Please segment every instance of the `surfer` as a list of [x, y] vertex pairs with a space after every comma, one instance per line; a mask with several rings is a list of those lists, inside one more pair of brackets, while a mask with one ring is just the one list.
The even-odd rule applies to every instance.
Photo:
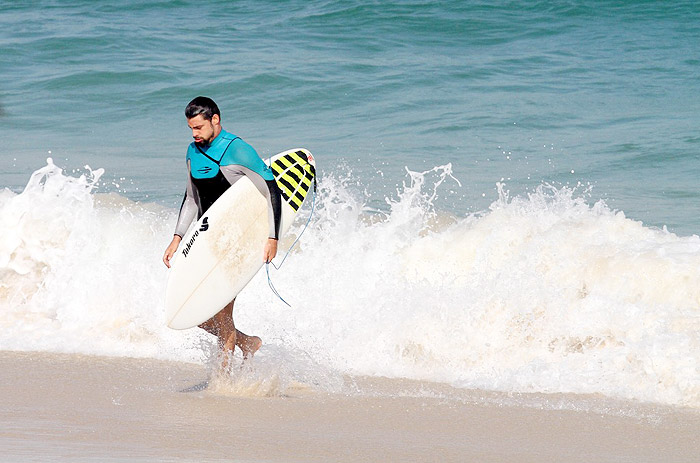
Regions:
[[[170, 269], [170, 261], [177, 250], [184, 235], [192, 222], [201, 218], [208, 208], [233, 184], [244, 176], [249, 178], [268, 202], [269, 235], [263, 250], [263, 261], [270, 262], [277, 252], [281, 215], [281, 202], [280, 193], [271, 170], [250, 145], [222, 128], [219, 108], [212, 99], [200, 96], [191, 101], [184, 111], [194, 140], [188, 147], [186, 157], [188, 176], [186, 192], [180, 211], [173, 239], [166, 249], [163, 258], [165, 265]], [[245, 359], [251, 356], [263, 345], [259, 336], [249, 336], [235, 328], [232, 314], [235, 299], [199, 327], [217, 337], [219, 348], [226, 354], [233, 354], [236, 345], [240, 348]]]

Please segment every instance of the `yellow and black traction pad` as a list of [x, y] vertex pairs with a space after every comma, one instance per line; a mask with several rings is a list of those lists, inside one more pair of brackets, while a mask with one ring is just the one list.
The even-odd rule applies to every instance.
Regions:
[[315, 184], [315, 168], [308, 160], [307, 154], [301, 150], [289, 153], [272, 162], [271, 167], [276, 180], [282, 195], [285, 200], [296, 212], [301, 206], [312, 184]]

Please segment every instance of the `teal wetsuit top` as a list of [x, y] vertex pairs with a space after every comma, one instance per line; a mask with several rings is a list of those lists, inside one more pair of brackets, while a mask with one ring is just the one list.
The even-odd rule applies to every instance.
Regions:
[[281, 217], [281, 201], [280, 192], [271, 170], [259, 156], [254, 148], [240, 138], [222, 129], [218, 136], [206, 147], [193, 142], [188, 147], [186, 157], [188, 172], [188, 183], [186, 193], [180, 211], [175, 234], [183, 237], [194, 217], [200, 218], [213, 203], [233, 184], [244, 176], [250, 179], [263, 196], [267, 199], [268, 205], [269, 237], [278, 240]]

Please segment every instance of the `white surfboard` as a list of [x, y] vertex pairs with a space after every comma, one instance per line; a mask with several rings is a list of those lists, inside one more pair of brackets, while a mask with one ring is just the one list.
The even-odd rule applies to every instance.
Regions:
[[[175, 329], [187, 329], [199, 325], [217, 313], [237, 295], [255, 275], [263, 263], [263, 250], [269, 233], [267, 201], [248, 178], [242, 178], [229, 188], [205, 213], [183, 238], [171, 265], [165, 296], [166, 322], [169, 327]], [[315, 181], [315, 161], [311, 153], [304, 149], [293, 149], [273, 156], [270, 161], [271, 168], [282, 193], [282, 209], [280, 229], [280, 238], [288, 230]]]

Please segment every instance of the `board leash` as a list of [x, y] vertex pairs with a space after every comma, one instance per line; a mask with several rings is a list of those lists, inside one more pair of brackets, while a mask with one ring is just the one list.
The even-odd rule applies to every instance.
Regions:
[[285, 304], [289, 307], [291, 308], [291, 306], [279, 293], [274, 286], [270, 277], [269, 268], [269, 262], [267, 262], [266, 265], [266, 270], [268, 282], [268, 284], [270, 288], [274, 295], [275, 295]]
[[268, 282], [268, 284], [273, 293], [286, 305], [291, 308], [291, 306], [279, 293], [274, 286], [269, 271], [269, 263], [277, 270], [280, 270], [286, 259], [301, 237], [309, 225], [315, 209], [316, 191], [316, 179], [314, 176], [314, 182], [312, 198], [311, 210], [308, 218], [301, 232], [287, 251], [279, 265], [277, 265], [271, 261], [265, 263]]

